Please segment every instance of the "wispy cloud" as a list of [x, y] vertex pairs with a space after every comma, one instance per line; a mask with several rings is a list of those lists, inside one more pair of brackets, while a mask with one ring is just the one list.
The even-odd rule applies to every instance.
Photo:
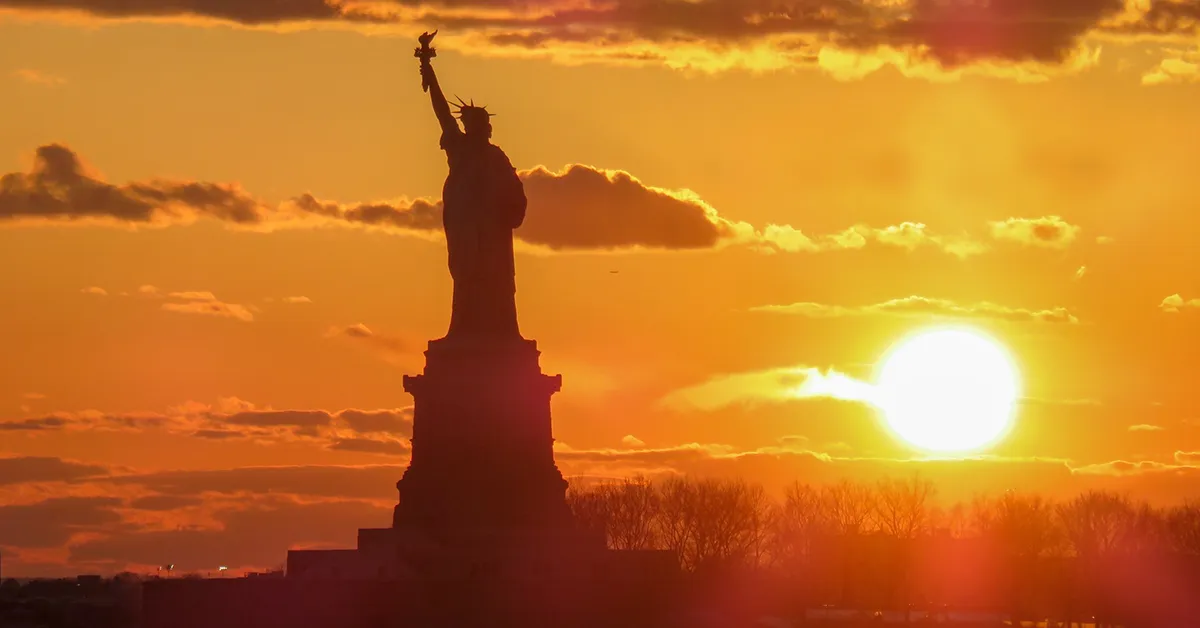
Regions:
[[672, 409], [710, 411], [741, 403], [779, 402], [788, 400], [821, 397], [860, 402], [873, 403], [879, 398], [874, 385], [835, 371], [801, 366], [716, 376], [700, 384], [671, 392], [659, 402]]
[[822, 318], [879, 315], [900, 316], [935, 316], [965, 318], [981, 318], [1019, 322], [1058, 323], [1079, 323], [1077, 317], [1064, 307], [1055, 307], [1043, 310], [1036, 310], [1008, 307], [987, 302], [963, 305], [947, 299], [928, 298], [915, 295], [874, 304], [857, 306], [844, 306], [805, 302], [782, 305], [769, 305], [753, 307], [750, 311], [798, 315], [813, 318]]
[[1015, 242], [1030, 246], [1062, 249], [1074, 242], [1081, 230], [1079, 226], [1071, 224], [1056, 215], [1037, 218], [1021, 218], [1015, 217], [1000, 221], [990, 223], [993, 238]]
[[1192, 50], [1168, 49], [1163, 50], [1164, 56], [1156, 67], [1142, 75], [1141, 81], [1143, 85], [1158, 85], [1184, 83], [1190, 83], [1200, 81], [1200, 49]]
[[1180, 294], [1176, 293], [1163, 299], [1159, 306], [1162, 311], [1168, 313], [1180, 313], [1185, 310], [1189, 310], [1200, 309], [1200, 298], [1196, 298], [1188, 300], [1183, 299]]
[[24, 68], [15, 70], [12, 74], [13, 77], [26, 83], [48, 87], [57, 87], [65, 84], [66, 80], [59, 76], [33, 69]]

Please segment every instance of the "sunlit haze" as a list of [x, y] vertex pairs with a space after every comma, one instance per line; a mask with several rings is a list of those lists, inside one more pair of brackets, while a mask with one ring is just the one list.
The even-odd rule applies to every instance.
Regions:
[[[186, 0], [0, 0], [0, 556], [4, 577], [157, 572], [162, 565], [228, 577], [280, 567], [291, 548], [354, 548], [358, 530], [392, 526], [401, 478], [413, 457], [414, 400], [403, 377], [424, 373], [430, 341], [447, 335], [454, 301], [446, 228], [444, 192], [455, 135], [445, 135], [413, 51], [422, 32], [438, 29], [433, 67], [447, 98], [486, 104], [507, 197], [526, 196], [505, 206], [498, 268], [514, 278], [520, 334], [536, 344], [541, 389], [552, 385], [552, 433], [537, 433], [572, 490], [640, 477], [738, 480], [780, 503], [798, 482], [827, 497], [930, 484], [924, 530], [968, 530], [970, 504], [1017, 492], [1048, 512], [1094, 490], [1167, 510], [1200, 499], [1200, 176], [1200, 0], [889, 1], [593, 0]], [[447, 386], [464, 403], [479, 400], [470, 387]], [[497, 444], [513, 432], [491, 425]]]

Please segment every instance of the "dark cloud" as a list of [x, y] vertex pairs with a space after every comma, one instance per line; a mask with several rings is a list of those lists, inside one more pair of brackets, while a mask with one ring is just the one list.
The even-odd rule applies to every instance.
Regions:
[[[544, 250], [705, 249], [736, 243], [768, 252], [814, 252], [861, 248], [870, 242], [910, 249], [929, 243], [960, 257], [983, 251], [977, 243], [959, 238], [944, 238], [926, 233], [924, 225], [910, 223], [878, 229], [860, 225], [837, 234], [810, 236], [788, 225], [770, 225], [760, 231], [750, 224], [726, 219], [691, 191], [662, 189], [644, 183], [627, 172], [575, 164], [557, 173], [540, 166], [519, 172], [525, 184], [529, 204], [524, 224], [514, 232], [519, 240]], [[77, 155], [63, 145], [49, 145], [38, 148], [33, 169], [27, 173], [10, 173], [0, 178], [0, 223], [97, 221], [115, 224], [158, 226], [186, 224], [205, 217], [241, 229], [267, 230], [318, 226], [371, 228], [400, 233], [434, 235], [442, 230], [441, 202], [423, 199], [351, 205], [320, 201], [306, 194], [272, 207], [260, 202], [236, 186], [215, 183], [155, 181], [114, 186], [88, 173]], [[183, 300], [161, 305], [164, 309], [176, 312], [211, 315], [253, 321], [252, 307], [219, 301], [209, 292], [165, 293], [146, 285], [138, 293]], [[341, 329], [346, 336], [367, 340], [391, 352], [408, 352], [409, 346], [401, 340], [378, 335], [361, 324]]]
[[269, 426], [315, 427], [327, 426], [334, 420], [330, 413], [320, 410], [307, 411], [297, 410], [285, 410], [283, 411], [254, 411], [240, 412], [222, 417], [221, 421], [229, 425], [252, 426], [264, 427]]
[[[367, 410], [349, 409], [338, 411], [289, 409], [283, 410], [259, 409], [244, 401], [235, 400], [233, 407], [215, 409], [205, 404], [189, 403], [168, 412], [121, 415], [92, 411], [65, 413], [35, 418], [0, 421], [0, 431], [93, 430], [127, 431], [160, 430], [212, 440], [246, 438], [269, 442], [305, 440], [330, 447], [342, 439], [346, 430], [359, 434], [386, 434], [400, 438], [411, 437], [411, 408]], [[353, 450], [354, 445], [341, 445], [338, 449]]]
[[293, 0], [271, 1], [219, 0], [0, 0], [0, 7], [47, 11], [56, 10], [72, 10], [83, 11], [99, 17], [117, 18], [138, 17], [208, 17], [248, 25], [254, 25], [295, 21], [323, 20], [361, 20], [367, 18], [363, 14], [341, 8], [344, 2], [336, 0]]
[[406, 456], [411, 452], [408, 444], [393, 440], [380, 440], [365, 438], [339, 438], [329, 445], [329, 450], [342, 451], [351, 451], [365, 453], [399, 456]]
[[735, 47], [770, 42], [778, 53], [798, 62], [811, 62], [824, 45], [870, 54], [884, 46], [949, 69], [983, 61], [1062, 63], [1089, 33], [1169, 37], [1196, 34], [1200, 4], [1197, 0], [1160, 0], [1140, 6], [1120, 0], [908, 0], [902, 3], [855, 0], [630, 0], [584, 3], [562, 0], [531, 3], [502, 0], [397, 0], [378, 2], [359, 0], [293, 0], [286, 2], [246, 2], [239, 0], [0, 0], [0, 7], [44, 11], [68, 8], [101, 17], [206, 17], [247, 25], [295, 22], [369, 22], [402, 24], [405, 29], [435, 27], [464, 36], [474, 49], [505, 47], [551, 52], [577, 52], [585, 58], [663, 61], [678, 47], [697, 48], [719, 54]]
[[[525, 221], [515, 234], [522, 241], [556, 250], [577, 249], [582, 250], [638, 247], [674, 249], [711, 248], [722, 240], [736, 235], [735, 225], [720, 217], [715, 210], [691, 193], [666, 190], [646, 185], [626, 172], [604, 170], [576, 164], [560, 172], [552, 172], [540, 166], [519, 173], [524, 182], [528, 205]], [[442, 226], [440, 201], [419, 200], [395, 204], [377, 203], [343, 206], [333, 203], [322, 203], [306, 194], [293, 201], [294, 208], [301, 212], [352, 224], [408, 230], [439, 230]]]
[[537, 54], [576, 61], [683, 65], [719, 69], [742, 65], [776, 67], [822, 64], [826, 49], [886, 57], [904, 66], [931, 66], [943, 70], [1033, 63], [1051, 67], [1071, 63], [1088, 35], [1169, 39], [1195, 36], [1200, 28], [1200, 0], [1157, 0], [1141, 3], [1113, 0], [787, 0], [609, 0], [604, 2], [483, 0], [300, 0], [251, 2], [240, 0], [0, 0], [0, 7], [42, 12], [69, 10], [101, 18], [214, 19], [254, 27], [300, 23], [338, 27], [365, 25], [376, 32], [381, 24], [407, 36], [426, 28], [442, 28], [444, 44], [472, 53]]
[[529, 202], [527, 219], [517, 233], [524, 241], [557, 249], [597, 249], [627, 247], [682, 249], [714, 247], [721, 240], [735, 235], [733, 225], [719, 217], [715, 210], [692, 194], [649, 187], [626, 172], [601, 170], [581, 165], [572, 165], [563, 172], [555, 173], [540, 167], [522, 173]]
[[203, 500], [198, 497], [193, 496], [175, 495], [151, 495], [135, 499], [129, 503], [129, 507], [134, 509], [150, 511], [169, 511], [189, 507], [198, 506], [203, 504]]
[[0, 486], [36, 482], [49, 482], [72, 481], [107, 474], [107, 469], [101, 466], [67, 461], [52, 457], [0, 457]]
[[398, 411], [392, 410], [362, 411], [358, 410], [344, 410], [338, 413], [338, 417], [348, 425], [354, 431], [360, 433], [382, 433], [406, 436], [411, 436], [412, 420], [412, 408], [406, 408]]
[[59, 429], [66, 426], [67, 420], [61, 417], [53, 416], [40, 417], [6, 422], [0, 422], [0, 431], [31, 431]]
[[28, 173], [10, 173], [0, 177], [0, 220], [35, 219], [57, 221], [74, 221], [90, 219], [106, 219], [129, 223], [159, 223], [193, 219], [199, 215], [236, 223], [257, 223], [263, 219], [262, 206], [235, 186], [193, 182], [187, 183], [159, 181], [118, 186], [106, 183], [91, 175], [76, 154], [66, 146], [53, 144], [37, 148], [32, 170]]
[[241, 432], [234, 430], [224, 430], [203, 429], [192, 432], [193, 437], [215, 440], [221, 440], [231, 438], [235, 438], [244, 436]]
[[109, 525], [119, 523], [123, 518], [112, 509], [120, 505], [120, 499], [100, 497], [64, 497], [50, 499], [32, 504], [10, 505], [0, 505], [0, 544], [15, 547], [54, 547], [64, 544], [75, 532], [83, 530], [94, 531]]
[[389, 500], [395, 498], [395, 484], [404, 472], [403, 465], [376, 465], [372, 466], [313, 466], [251, 467], [219, 470], [173, 471], [114, 477], [110, 479], [115, 484], [140, 486], [164, 495], [194, 496], [206, 492], [230, 494], [248, 493], [265, 494], [291, 494], [295, 495]]

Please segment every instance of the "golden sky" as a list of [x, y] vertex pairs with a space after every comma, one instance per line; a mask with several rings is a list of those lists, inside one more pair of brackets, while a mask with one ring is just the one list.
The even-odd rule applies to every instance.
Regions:
[[[410, 401], [400, 376], [421, 370], [424, 342], [446, 332], [450, 290], [437, 201], [447, 166], [411, 51], [418, 33], [439, 26], [437, 72], [446, 91], [490, 106], [499, 143], [522, 174], [530, 204], [516, 259], [521, 330], [539, 343], [544, 371], [565, 376], [554, 406], [559, 465], [567, 475], [612, 476], [666, 471], [739, 475], [774, 487], [793, 480], [864, 479], [919, 469], [938, 482], [945, 500], [1018, 486], [1061, 496], [1096, 487], [1117, 488], [1158, 502], [1200, 497], [1200, 406], [1191, 387], [1200, 375], [1200, 190], [1193, 159], [1200, 136], [1200, 2], [1193, 0], [1063, 0], [1048, 2], [653, 0], [455, 1], [0, 0], [0, 505], [0, 546], [6, 574], [105, 571], [172, 561], [202, 570], [216, 553], [237, 566], [270, 566], [289, 545], [351, 544], [356, 527], [386, 526], [406, 456]], [[868, 382], [888, 346], [919, 329], [946, 322], [967, 323], [1001, 341], [1020, 371], [1023, 394], [1009, 438], [967, 459], [935, 461], [894, 438], [870, 405], [822, 392], [797, 393], [796, 382], [843, 376]]]

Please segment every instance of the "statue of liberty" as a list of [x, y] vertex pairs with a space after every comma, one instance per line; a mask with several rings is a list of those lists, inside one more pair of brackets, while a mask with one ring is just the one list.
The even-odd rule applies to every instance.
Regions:
[[453, 113], [439, 85], [431, 63], [437, 52], [429, 46], [436, 32], [421, 35], [414, 57], [419, 58], [423, 87], [430, 95], [434, 111], [441, 127], [441, 148], [447, 154], [449, 173], [443, 188], [443, 224], [448, 250], [448, 265], [453, 281], [452, 315], [447, 338], [502, 339], [520, 338], [516, 312], [513, 231], [522, 224], [527, 204], [522, 182], [505, 153], [491, 142], [492, 129], [488, 109], [458, 99], [457, 112]]

